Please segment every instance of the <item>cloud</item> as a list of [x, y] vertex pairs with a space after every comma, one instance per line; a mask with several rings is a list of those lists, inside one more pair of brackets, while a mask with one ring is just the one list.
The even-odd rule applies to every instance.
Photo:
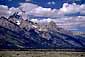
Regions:
[[82, 30], [79, 28], [82, 28], [84, 32], [85, 30], [85, 24], [84, 26], [85, 22], [85, 16], [72, 16], [70, 17], [63, 17], [59, 18], [62, 20], [57, 19], [59, 20], [56, 19], [56, 22], [58, 26], [63, 28], [67, 30], [80, 31]]
[[81, 15], [85, 15], [85, 4], [82, 4], [80, 7], [80, 13]]
[[9, 6], [1, 5], [0, 6], [0, 17], [3, 16], [7, 17], [7, 18], [11, 15], [12, 15], [16, 12], [20, 12], [22, 11], [18, 8], [13, 7], [9, 8], [7, 7]]
[[33, 9], [38, 7], [39, 6], [31, 3], [20, 3], [20, 4], [19, 8], [26, 12], [29, 12]]
[[10, 15], [11, 15], [15, 13], [16, 12], [20, 12], [22, 11], [18, 8], [12, 7], [10, 9], [9, 7]]
[[30, 15], [31, 10], [32, 10], [38, 7], [39, 6], [31, 3], [20, 3], [20, 6], [18, 8], [22, 11], [18, 13], [20, 14], [18, 15], [21, 15], [23, 19], [28, 19], [28, 15]]
[[84, 7], [85, 9], [85, 4], [81, 5], [77, 5], [76, 3], [68, 4], [69, 3], [64, 3], [62, 8], [60, 8], [58, 14], [63, 15], [74, 15], [78, 14], [81, 15], [85, 15], [85, 10]]
[[[85, 4], [77, 5], [79, 4], [74, 3], [70, 4], [68, 3], [64, 3], [62, 7], [63, 8], [58, 9], [44, 8], [35, 4], [29, 3], [20, 3], [20, 6], [16, 8], [14, 7], [8, 8], [8, 6], [2, 5], [0, 5], [0, 16], [3, 15], [7, 15], [15, 13], [13, 12], [18, 12], [20, 13], [18, 14], [23, 16], [23, 19], [27, 19], [28, 17], [28, 15], [37, 16], [51, 17], [59, 17], [63, 16], [61, 17], [66, 16], [85, 16]], [[52, 2], [53, 4], [53, 1]], [[51, 3], [51, 2], [50, 1], [50, 3]], [[3, 9], [4, 9], [4, 10], [3, 11]]]
[[0, 5], [0, 17], [3, 16], [8, 17], [10, 13], [8, 9], [8, 6]]
[[42, 20], [36, 19], [31, 19], [30, 21], [38, 23], [47, 23], [53, 20], [49, 18], [47, 19], [40, 19]]
[[64, 3], [62, 7], [63, 8], [58, 9], [44, 8], [40, 6], [33, 4], [29, 3], [25, 3], [23, 4], [19, 7], [23, 8], [23, 10], [27, 12], [29, 15], [38, 16], [42, 16], [51, 17], [64, 16], [82, 16], [83, 15], [84, 17], [85, 13], [85, 4], [79, 5], [78, 5], [75, 3], [70, 4], [68, 3]]
[[[64, 3], [62, 7], [63, 8], [58, 9], [44, 8], [35, 4], [29, 3], [20, 3], [20, 6], [16, 8], [14, 7], [8, 8], [8, 6], [4, 6], [5, 5], [1, 6], [0, 7], [4, 7], [3, 8], [5, 7], [5, 8], [7, 11], [6, 12], [9, 11], [9, 13], [13, 14], [15, 12], [19, 12], [19, 14], [23, 16], [24, 19], [27, 19], [28, 15], [37, 16], [51, 17], [55, 17], [68, 16], [83, 16], [81, 15], [85, 16], [85, 4], [79, 5], [78, 5], [75, 3], [70, 4], [68, 3]], [[1, 11], [2, 12], [5, 10]], [[8, 9], [6, 9], [6, 8], [7, 8]], [[0, 9], [1, 9], [1, 8], [0, 8]], [[4, 12], [4, 13], [5, 13], [5, 12]]]
[[[85, 30], [85, 24], [84, 26], [85, 22], [85, 16], [73, 16], [69, 17], [65, 16], [67, 17], [61, 17], [54, 19], [49, 18], [45, 19], [37, 20], [39, 19], [31, 19], [31, 21], [36, 22], [38, 22], [39, 24], [39, 22], [43, 24], [44, 23], [45, 24], [51, 21], [53, 21], [57, 24], [56, 25], [67, 30], [76, 31], [80, 31], [84, 32]], [[82, 29], [82, 30], [81, 31], [81, 29]]]
[[38, 7], [36, 8], [32, 10], [31, 10], [30, 14], [36, 16], [46, 16], [46, 17], [54, 15], [54, 14], [56, 10], [57, 9], [46, 8], [40, 7]]
[[[28, 17], [28, 15], [36, 16], [40, 16], [44, 17], [42, 16], [47, 17], [55, 17], [68, 16], [82, 16], [83, 15], [84, 17], [85, 13], [85, 4], [79, 5], [78, 5], [75, 3], [70, 4], [68, 3], [64, 3], [62, 7], [63, 8], [58, 9], [44, 8], [35, 4], [29, 3], [20, 3], [20, 6], [17, 8], [13, 8], [13, 6], [10, 10], [13, 12], [18, 11], [21, 16], [22, 14], [23, 18], [23, 19], [27, 19]], [[20, 10], [21, 10], [21, 11], [20, 12]]]
[[19, 9], [22, 9], [20, 10], [25, 11], [25, 14], [36, 16], [44, 16], [48, 17], [54, 15], [55, 11], [58, 11], [56, 9], [46, 8], [44, 8], [40, 6], [30, 3], [21, 3]]
[[[51, 8], [44, 8], [40, 6], [31, 3], [20, 3], [20, 6], [18, 7], [22, 12], [21, 14], [23, 13], [23, 15], [25, 15], [25, 16], [27, 15], [28, 16], [28, 15], [33, 15], [33, 16], [44, 16], [44, 17], [49, 17], [55, 15], [57, 11], [57, 9], [51, 9]], [[24, 12], [24, 13], [23, 12]], [[26, 18], [25, 18], [26, 19]]]
[[19, 15], [21, 15], [23, 19], [27, 19], [28, 17], [29, 12], [33, 9], [39, 6], [36, 5], [31, 3], [20, 3], [20, 6], [16, 8], [14, 7], [8, 8], [8, 6], [2, 5], [0, 5], [0, 16], [3, 16], [8, 17], [16, 12], [19, 12]]

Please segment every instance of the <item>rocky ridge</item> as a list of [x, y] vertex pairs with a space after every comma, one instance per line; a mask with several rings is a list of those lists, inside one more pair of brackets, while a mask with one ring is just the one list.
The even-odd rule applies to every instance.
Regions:
[[17, 19], [16, 16], [12, 16], [8, 18], [2, 17], [0, 19], [0, 48], [43, 48], [45, 49], [50, 48], [54, 49], [52, 48], [59, 48], [57, 49], [62, 48], [62, 49], [67, 48], [75, 48], [73, 49], [78, 48], [84, 48], [85, 46], [85, 38], [81, 36], [75, 36], [72, 32], [62, 29], [64, 28], [59, 28], [56, 24], [56, 23], [52, 21], [50, 22], [46, 25], [32, 22], [32, 21], [20, 19]]

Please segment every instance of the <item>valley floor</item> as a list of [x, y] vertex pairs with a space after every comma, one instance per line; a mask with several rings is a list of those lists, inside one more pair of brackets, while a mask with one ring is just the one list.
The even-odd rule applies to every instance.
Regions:
[[55, 51], [0, 51], [0, 57], [85, 57], [85, 52], [67, 52], [63, 51], [61, 52], [57, 51], [59, 52]]

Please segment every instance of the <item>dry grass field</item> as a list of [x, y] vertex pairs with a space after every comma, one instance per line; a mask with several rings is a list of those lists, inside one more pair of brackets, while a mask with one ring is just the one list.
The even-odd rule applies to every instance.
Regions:
[[85, 52], [66, 52], [60, 51], [62, 52], [57, 51], [59, 52], [55, 51], [0, 51], [0, 57], [85, 57]]

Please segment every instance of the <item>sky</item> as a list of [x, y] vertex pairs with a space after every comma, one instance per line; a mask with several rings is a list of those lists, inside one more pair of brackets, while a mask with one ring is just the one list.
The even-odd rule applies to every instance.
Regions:
[[53, 21], [57, 23], [57, 25], [63, 28], [74, 31], [80, 31], [85, 32], [85, 24], [84, 26], [85, 22], [85, 0], [0, 0], [0, 16], [3, 16], [8, 17], [13, 14], [13, 13], [18, 12], [18, 15], [21, 15], [23, 19], [32, 18], [30, 19], [34, 22], [48, 22]]

